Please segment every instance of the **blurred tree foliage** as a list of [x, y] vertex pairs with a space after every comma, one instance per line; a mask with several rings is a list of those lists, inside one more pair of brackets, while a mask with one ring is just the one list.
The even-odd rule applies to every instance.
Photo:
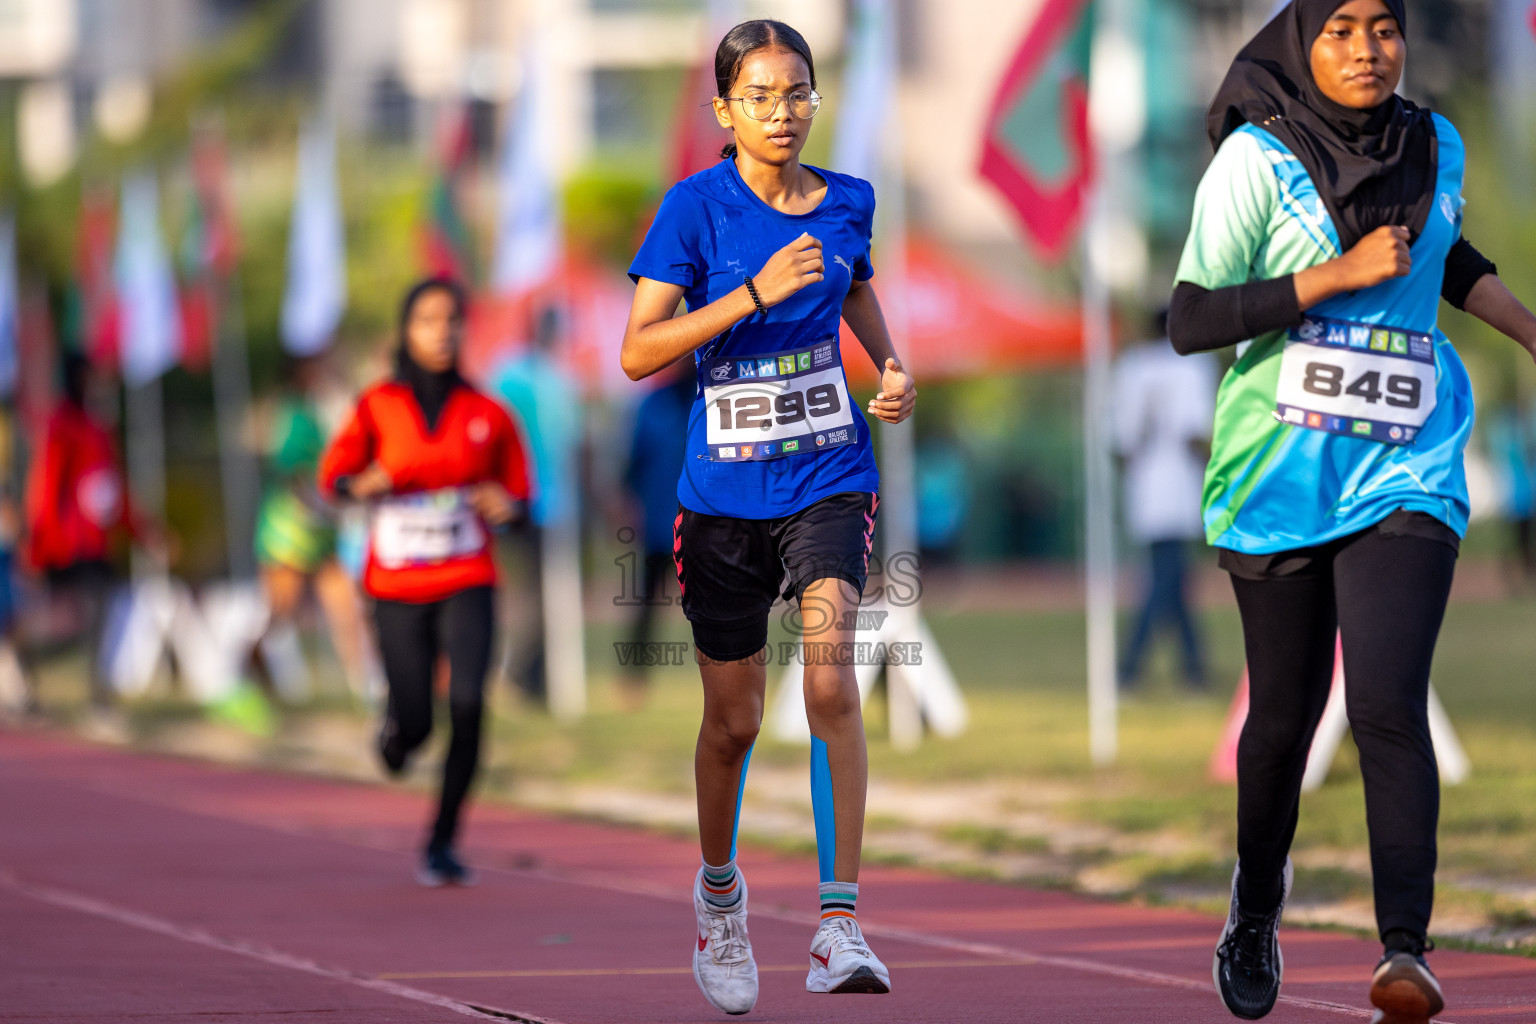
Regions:
[[564, 209], [567, 239], [573, 250], [617, 268], [628, 266], [654, 213], [660, 194], [653, 171], [637, 161], [625, 163], [605, 161], [590, 164], [568, 179], [564, 191]]
[[[76, 224], [81, 194], [88, 186], [115, 188], [126, 169], [151, 165], [163, 175], [166, 244], [179, 247], [189, 204], [188, 142], [195, 122], [215, 118], [226, 139], [242, 256], [236, 278], [257, 392], [276, 386], [282, 363], [279, 329], [299, 122], [315, 101], [314, 68], [276, 70], [314, 20], [300, 16], [317, 0], [272, 0], [244, 6], [244, 17], [153, 84], [153, 112], [144, 130], [127, 145], [87, 136], [74, 171], [45, 188], [32, 188], [20, 177], [15, 140], [17, 86], [0, 82], [0, 200], [15, 203], [22, 274], [31, 288], [46, 287], [59, 324], [76, 257]], [[919, 434], [951, 440], [963, 453], [977, 492], [998, 498], [977, 503], [960, 554], [964, 559], [1073, 556], [1080, 517], [1080, 391], [1074, 371], [1055, 371], [926, 384]], [[1468, 142], [1467, 235], [1495, 261], [1515, 293], [1536, 303], [1536, 209], [1524, 202], [1504, 160], [1484, 78], [1487, 0], [1412, 0], [1412, 95], [1451, 116]], [[339, 166], [347, 234], [349, 303], [338, 341], [350, 357], [383, 351], [392, 333], [398, 297], [420, 271], [416, 234], [425, 215], [433, 155], [403, 140], [343, 138]], [[622, 275], [669, 181], [662, 181], [668, 135], [626, 127], [664, 123], [683, 75], [675, 71], [615, 77], [604, 93], [612, 130], [563, 186], [563, 216], [569, 249]], [[1140, 333], [1143, 313], [1159, 304], [1183, 243], [1195, 182], [1209, 157], [1189, 49], [1201, 25], [1233, 16], [1226, 0], [1187, 0], [1157, 7], [1148, 24], [1149, 76], [1167, 86], [1151, 103], [1144, 203], [1151, 229], [1154, 286], [1121, 311], [1129, 333]], [[221, 559], [212, 400], [208, 377], [177, 370], [166, 377], [171, 519], [181, 533], [189, 570], [212, 573]], [[1462, 351], [1482, 405], [1536, 394], [1536, 372], [1523, 352], [1482, 324], [1446, 307], [1442, 326]], [[488, 267], [496, 192], [494, 147], [485, 147], [461, 197]], [[974, 252], [978, 261], [1017, 267], [1036, 291], [1069, 297], [1076, 288], [1073, 261], [1046, 267], [1016, 253]], [[836, 127], [836, 89], [804, 154], [808, 163], [825, 164]], [[925, 210], [915, 198], [909, 205], [915, 227], [924, 228]]]

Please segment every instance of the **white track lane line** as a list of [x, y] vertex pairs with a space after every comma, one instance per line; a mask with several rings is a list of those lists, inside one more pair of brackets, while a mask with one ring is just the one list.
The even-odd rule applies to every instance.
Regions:
[[[1216, 993], [1208, 980], [1128, 967], [1082, 958], [1041, 954], [1015, 948], [968, 941], [897, 928], [860, 924], [866, 934], [979, 956], [1012, 959], [1028, 965], [1040, 965], [1177, 989]], [[562, 872], [543, 868], [522, 869], [492, 865], [475, 868], [482, 876], [495, 873], [650, 897], [673, 903], [692, 903], [691, 895], [666, 886], [588, 872]], [[81, 788], [196, 815], [236, 822], [292, 836], [325, 839], [339, 844], [381, 852], [400, 853], [399, 849], [386, 843], [336, 835], [302, 826], [271, 823], [239, 815], [222, 815], [202, 807], [189, 807], [178, 802], [136, 794], [122, 794], [111, 788], [87, 784]], [[1278, 1003], [1369, 1021], [1374, 1012], [1356, 1006], [1281, 994]], [[760, 917], [814, 927], [820, 919], [813, 914], [754, 909], [752, 913]], [[1455, 1024], [1446, 1018], [1436, 1018], [1433, 1024]]]
[[9, 871], [0, 868], [0, 887], [34, 900], [180, 940], [207, 948], [250, 958], [270, 965], [289, 969], [450, 1011], [479, 1020], [502, 1019], [534, 1024], [559, 1024], [547, 1018], [463, 1002], [435, 993], [384, 979], [353, 973], [252, 942], [218, 936], [198, 928], [188, 926], [59, 888], [23, 881]]
[[[973, 942], [899, 928], [861, 923], [864, 934], [984, 957], [1010, 960], [1029, 966], [1046, 966], [1161, 986], [1215, 994], [1210, 981], [1074, 957], [1041, 954], [1006, 946]], [[546, 870], [526, 870], [491, 867], [481, 871], [494, 871], [653, 897], [671, 902], [691, 901], [691, 895], [683, 895], [666, 886], [638, 883], [596, 874], [567, 874]], [[1281, 994], [1278, 1001], [1289, 1005], [1368, 1020], [1373, 1016], [1372, 1011], [1344, 1004]], [[751, 915], [814, 927], [820, 918], [809, 913], [752, 909]], [[1437, 1017], [1436, 1024], [1454, 1024]]]

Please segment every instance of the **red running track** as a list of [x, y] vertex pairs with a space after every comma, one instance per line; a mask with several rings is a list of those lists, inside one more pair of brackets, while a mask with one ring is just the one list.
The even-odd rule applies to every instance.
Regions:
[[[423, 795], [393, 789], [233, 769], [96, 748], [48, 735], [6, 733], [0, 744], [0, 1021], [408, 1022], [505, 1019], [567, 1023], [725, 1021], [702, 1000], [688, 971], [696, 849], [689, 840], [481, 805], [473, 813], [466, 850], [483, 877], [475, 890], [421, 890], [409, 874], [428, 809]], [[791, 1022], [1021, 1021], [1145, 1024], [1231, 1021], [1213, 992], [1208, 968], [1219, 921], [1191, 912], [1139, 907], [887, 867], [864, 871], [860, 921], [894, 978], [890, 996], [811, 996], [803, 990], [803, 971], [816, 910], [813, 860], [746, 849], [742, 860], [752, 891], [752, 937], [762, 973], [762, 996], [748, 1020]], [[1287, 930], [1285, 994], [1270, 1020], [1278, 1023], [1365, 1021], [1364, 990], [1378, 947], [1339, 935]], [[1447, 1023], [1496, 1024], [1536, 1021], [1536, 960], [1442, 951], [1433, 960], [1448, 995]]]

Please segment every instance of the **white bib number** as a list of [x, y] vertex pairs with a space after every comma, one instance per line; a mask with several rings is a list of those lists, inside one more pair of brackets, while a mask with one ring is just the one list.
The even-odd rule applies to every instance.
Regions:
[[709, 367], [708, 379], [719, 382], [706, 387], [704, 393], [708, 458], [717, 461], [748, 461], [772, 459], [826, 449], [857, 441], [854, 413], [834, 341], [800, 350], [761, 357], [714, 360]]
[[1433, 338], [1420, 333], [1313, 317], [1291, 332], [1282, 357], [1275, 414], [1280, 420], [1300, 427], [1396, 444], [1412, 443], [1437, 405]]
[[371, 533], [374, 559], [382, 567], [388, 569], [434, 565], [477, 554], [486, 546], [487, 538], [478, 515], [467, 503], [460, 489], [445, 489], [388, 498], [374, 509]]

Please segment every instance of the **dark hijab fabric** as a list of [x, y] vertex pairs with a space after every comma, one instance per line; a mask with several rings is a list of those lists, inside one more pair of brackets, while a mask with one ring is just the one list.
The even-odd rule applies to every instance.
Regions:
[[[1405, 225], [1416, 241], [1433, 207], [1438, 157], [1437, 139], [1431, 113], [1395, 95], [1377, 108], [1362, 110], [1340, 105], [1324, 95], [1312, 76], [1310, 62], [1311, 47], [1343, 0], [1292, 0], [1238, 53], [1207, 115], [1207, 130], [1214, 148], [1246, 121], [1273, 134], [1295, 154], [1307, 170], [1333, 220], [1344, 252], [1380, 226]], [[1406, 39], [1405, 0], [1382, 0], [1396, 19]]]
[[435, 430], [442, 411], [453, 390], [466, 383], [459, 373], [456, 366], [442, 372], [431, 372], [422, 367], [410, 356], [406, 336], [408, 322], [417, 301], [427, 293], [439, 290], [448, 292], [454, 299], [457, 311], [462, 315], [465, 305], [463, 292], [456, 283], [443, 279], [431, 279], [419, 283], [408, 292], [402, 304], [399, 322], [399, 346], [396, 352], [396, 378], [409, 386], [422, 411], [429, 432]]

